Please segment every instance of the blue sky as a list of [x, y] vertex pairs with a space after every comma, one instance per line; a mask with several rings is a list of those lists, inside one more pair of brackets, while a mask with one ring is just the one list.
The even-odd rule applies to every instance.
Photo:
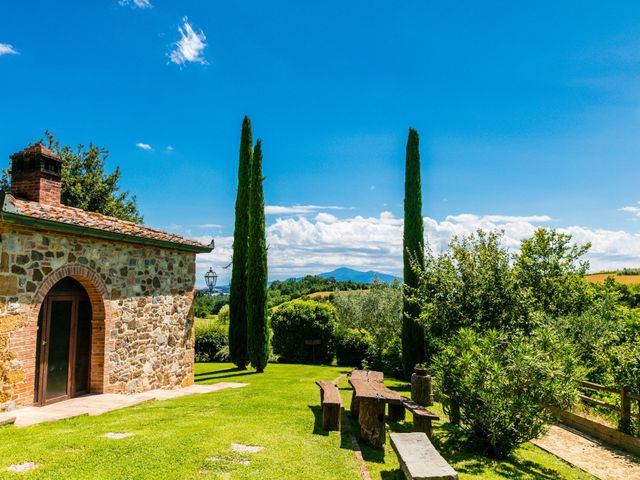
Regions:
[[421, 133], [424, 207], [428, 237], [440, 249], [452, 234], [469, 232], [479, 226], [504, 229], [510, 247], [538, 225], [550, 225], [573, 233], [578, 241], [593, 241], [593, 268], [640, 265], [640, 171], [637, 167], [640, 150], [640, 3], [636, 2], [490, 2], [296, 2], [173, 2], [158, 0], [44, 1], [4, 2], [0, 19], [0, 160], [52, 130], [64, 144], [95, 142], [110, 149], [110, 165], [123, 168], [122, 186], [136, 194], [147, 224], [204, 239], [215, 235], [220, 247], [216, 253], [198, 258], [199, 274], [210, 265], [222, 273], [230, 254], [240, 124], [245, 113], [253, 119], [254, 137], [263, 139], [271, 278], [325, 271], [340, 265], [399, 273], [404, 147], [409, 125]]

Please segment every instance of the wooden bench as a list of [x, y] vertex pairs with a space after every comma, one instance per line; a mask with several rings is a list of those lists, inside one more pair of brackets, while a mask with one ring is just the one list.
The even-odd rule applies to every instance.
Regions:
[[425, 433], [430, 440], [432, 437], [432, 420], [439, 420], [439, 417], [435, 414], [429, 411], [409, 398], [404, 396], [402, 396], [403, 407], [410, 411], [413, 415], [413, 428], [414, 432], [420, 432]]
[[[350, 383], [354, 389], [352, 396], [351, 409], [351, 414], [353, 418], [359, 418], [359, 399], [358, 391], [367, 392], [361, 383], [364, 382], [370, 387], [383, 398], [388, 405], [388, 415], [391, 420], [396, 421], [402, 421], [405, 417], [405, 411], [401, 395], [385, 386], [383, 382], [384, 378], [383, 372], [373, 371], [353, 370], [350, 379]], [[355, 387], [353, 382], [355, 382], [359, 388]]]
[[337, 385], [332, 381], [316, 381], [316, 383], [320, 388], [322, 410], [323, 422], [323, 429], [327, 431], [340, 431], [341, 427], [341, 418], [343, 406], [342, 399]]
[[431, 443], [425, 433], [421, 432], [415, 432], [411, 433], [391, 433], [391, 444], [398, 458], [402, 470], [408, 480], [458, 480], [458, 475], [454, 470], [439, 453]]
[[384, 417], [385, 411], [385, 406], [389, 404], [389, 419], [396, 421], [404, 420], [405, 409], [401, 395], [385, 386], [383, 382], [384, 377], [382, 372], [373, 371], [353, 370], [349, 382], [353, 388], [351, 407], [351, 417], [359, 421], [361, 438], [369, 445], [376, 447], [383, 446], [386, 438]]

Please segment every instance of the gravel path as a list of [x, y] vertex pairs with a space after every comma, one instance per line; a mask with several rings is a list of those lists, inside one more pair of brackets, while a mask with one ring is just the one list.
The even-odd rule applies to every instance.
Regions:
[[563, 426], [552, 425], [545, 436], [531, 442], [536, 445], [575, 466], [603, 480], [634, 479], [640, 479], [640, 459], [633, 456], [604, 446], [599, 442]]

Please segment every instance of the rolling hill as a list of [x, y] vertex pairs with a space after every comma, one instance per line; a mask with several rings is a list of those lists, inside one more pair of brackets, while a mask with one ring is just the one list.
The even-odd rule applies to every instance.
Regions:
[[373, 271], [368, 271], [364, 272], [345, 267], [341, 267], [329, 272], [319, 274], [318, 276], [322, 278], [333, 278], [337, 281], [351, 281], [361, 283], [372, 283], [376, 280], [390, 284], [395, 280], [401, 281], [400, 278], [392, 275]]

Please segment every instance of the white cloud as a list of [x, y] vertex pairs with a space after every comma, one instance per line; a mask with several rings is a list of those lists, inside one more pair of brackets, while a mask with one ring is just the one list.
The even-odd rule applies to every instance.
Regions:
[[459, 215], [453, 215], [447, 216], [445, 220], [450, 221], [463, 223], [476, 222], [502, 223], [521, 222], [534, 222], [538, 223], [549, 222], [553, 219], [545, 215], [519, 216], [497, 215], [491, 215], [481, 216], [470, 214], [461, 214]]
[[200, 228], [221, 228], [224, 226], [220, 224], [206, 223], [205, 224], [201, 224], [197, 225], [199, 229]]
[[315, 218], [316, 222], [331, 223], [338, 221], [337, 217], [328, 213], [322, 212], [317, 214]]
[[[383, 212], [377, 217], [354, 216], [349, 218], [338, 218], [325, 212], [319, 212], [312, 218], [302, 216], [276, 219], [267, 229], [268, 258], [270, 279], [284, 278], [326, 272], [342, 265], [360, 270], [373, 270], [398, 275], [402, 275], [402, 244], [403, 220], [388, 212]], [[451, 237], [474, 233], [479, 228], [504, 231], [503, 245], [516, 252], [522, 239], [532, 235], [536, 227], [548, 225], [551, 218], [544, 215], [519, 216], [462, 214], [450, 216], [441, 221], [424, 217], [426, 239], [435, 253], [446, 250]], [[591, 241], [592, 247], [586, 258], [591, 262], [591, 270], [640, 266], [640, 234], [576, 226], [558, 227], [558, 231], [571, 234], [575, 242], [582, 244]], [[211, 266], [220, 274], [220, 285], [228, 284], [230, 271], [222, 268], [231, 262], [233, 237], [216, 237], [216, 251], [198, 256], [198, 282], [202, 283], [202, 275]], [[206, 236], [199, 239], [208, 243], [212, 237]]]
[[140, 148], [140, 149], [148, 151], [152, 150], [152, 148], [150, 144], [144, 143], [138, 142], [140, 143], [136, 143], [136, 147]]
[[165, 150], [168, 152], [172, 152], [174, 151], [174, 147], [170, 145], [168, 145]]
[[275, 205], [267, 205], [265, 208], [265, 215], [288, 215], [312, 213], [324, 210], [348, 210], [353, 209], [348, 207], [334, 206], [305, 205], [282, 206]]
[[5, 55], [14, 55], [18, 54], [18, 53], [12, 45], [8, 44], [0, 43], [0, 56]]
[[188, 21], [187, 17], [183, 17], [183, 26], [178, 28], [181, 39], [174, 43], [174, 48], [169, 54], [170, 60], [174, 63], [181, 65], [187, 62], [194, 62], [202, 64], [206, 64], [203, 53], [207, 45], [205, 42], [206, 37], [203, 31], [196, 33]]
[[630, 213], [634, 213], [636, 217], [640, 217], [640, 206], [640, 202], [638, 202], [638, 205], [634, 206], [626, 206], [619, 209], [618, 210], [623, 212]]
[[152, 4], [151, 4], [150, 0], [119, 0], [119, 2], [118, 2], [121, 6], [125, 6], [129, 5], [133, 8], [139, 8], [141, 9], [152, 8]]

